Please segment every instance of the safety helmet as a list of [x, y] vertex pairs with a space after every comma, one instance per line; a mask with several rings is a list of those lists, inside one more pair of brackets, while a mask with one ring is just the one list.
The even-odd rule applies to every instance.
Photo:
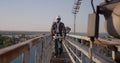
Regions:
[[61, 18], [62, 17], [58, 16], [57, 15], [56, 20], [61, 20]]

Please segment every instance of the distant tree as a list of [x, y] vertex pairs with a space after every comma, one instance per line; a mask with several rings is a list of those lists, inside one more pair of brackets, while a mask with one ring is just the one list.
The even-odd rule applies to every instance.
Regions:
[[1, 48], [9, 46], [13, 44], [15, 44], [15, 38], [12, 38], [5, 36], [0, 35], [0, 48]]
[[4, 47], [3, 46], [3, 41], [1, 33], [0, 35], [0, 48]]
[[0, 35], [0, 46], [2, 43], [2, 35]]
[[9, 38], [7, 38], [7, 39], [3, 41], [3, 45], [6, 47], [12, 45], [13, 40]]

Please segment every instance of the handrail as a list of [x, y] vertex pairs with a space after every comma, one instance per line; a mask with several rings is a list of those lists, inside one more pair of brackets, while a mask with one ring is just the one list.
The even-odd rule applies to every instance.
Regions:
[[[115, 55], [116, 53], [115, 51], [114, 55], [112, 51], [112, 56], [113, 60], [110, 58], [106, 56], [99, 54], [94, 51], [92, 51], [94, 44], [105, 45], [112, 45], [116, 46], [120, 45], [120, 43], [118, 42], [114, 42], [99, 38], [94, 40], [96, 41], [92, 42], [89, 37], [76, 35], [68, 34], [67, 37], [67, 43], [71, 45], [71, 46], [69, 46], [68, 48], [71, 52], [73, 56], [74, 54], [74, 58], [75, 56], [79, 62], [80, 62], [78, 58], [76, 56], [71, 50], [73, 49], [69, 48], [72, 46], [73, 47], [75, 48], [83, 54], [90, 59], [90, 63], [93, 61], [99, 63], [110, 63], [108, 62], [116, 63], [114, 60], [114, 56], [117, 56]], [[89, 46], [85, 45], [88, 41], [89, 42]], [[81, 39], [79, 41], [75, 40], [77, 39]], [[87, 49], [84, 48], [88, 47], [87, 48]], [[78, 45], [79, 43], [79, 47]]]
[[82, 63], [82, 61], [73, 51], [67, 44], [66, 45], [70, 51], [77, 59], [80, 63]]
[[63, 43], [64, 47], [68, 54], [70, 58], [72, 63], [76, 63], [69, 51], [67, 47], [63, 41]]
[[[110, 59], [105, 57], [106, 59], [104, 59], [104, 57], [101, 57], [97, 55], [93, 52], [93, 55], [92, 57], [94, 62], [95, 61], [96, 63], [111, 63], [112, 62], [112, 63], [116, 63]], [[90, 58], [88, 49], [83, 49], [84, 47], [81, 46], [81, 47], [74, 44], [74, 43], [70, 42], [69, 40], [67, 40], [69, 44], [70, 44], [83, 53], [84, 55], [86, 55], [88, 58]], [[106, 59], [108, 59], [106, 60]]]
[[[41, 51], [38, 52], [41, 52], [42, 53], [43, 52], [45, 55], [46, 53], [47, 52], [48, 54], [47, 48], [51, 48], [51, 46], [48, 47], [49, 43], [50, 45], [50, 40], [51, 42], [52, 40], [50, 36], [52, 35], [49, 34], [47, 35], [45, 35], [34, 38], [20, 43], [14, 45], [1, 49], [0, 50], [0, 63], [8, 63], [9, 62], [18, 56], [22, 54], [24, 54], [24, 59], [21, 61], [24, 63], [25, 58], [25, 54], [27, 50], [30, 54], [30, 50], [34, 45], [37, 49], [38, 44], [40, 43], [42, 46], [42, 50], [43, 50], [42, 52]], [[49, 42], [46, 42], [46, 40], [49, 41]], [[27, 60], [28, 62], [31, 60]], [[50, 54], [52, 52], [51, 50]], [[46, 49], [46, 50], [44, 50], [43, 49]], [[49, 58], [48, 60], [50, 60]], [[48, 39], [49, 38], [51, 39]]]
[[0, 49], [0, 55], [2, 55], [10, 52], [11, 51], [21, 47], [23, 47], [27, 45], [30, 45], [31, 42], [33, 42], [33, 40], [38, 40], [39, 37], [38, 37], [31, 39], [17, 44], [15, 45], [10, 46], [2, 49]]
[[111, 41], [99, 38], [97, 39], [95, 39], [95, 43], [97, 44], [110, 45], [117, 45], [118, 46], [119, 45], [120, 47], [120, 40], [118, 41]]
[[78, 39], [87, 40], [85, 41], [90, 41], [90, 38], [89, 37], [77, 35], [67, 34], [67, 36], [72, 37]]
[[[107, 40], [99, 38], [97, 39], [95, 39], [94, 43], [97, 44], [110, 45], [120, 45], [120, 40], [118, 41], [113, 41], [115, 42]], [[78, 39], [87, 40], [85, 41], [90, 41], [90, 38], [86, 36], [75, 35], [69, 34], [66, 36], [72, 37]]]

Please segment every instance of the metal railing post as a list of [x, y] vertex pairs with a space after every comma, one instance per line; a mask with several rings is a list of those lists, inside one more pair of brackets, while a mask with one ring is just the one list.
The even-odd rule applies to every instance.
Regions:
[[22, 63], [30, 63], [30, 49], [29, 49], [23, 53], [22, 56]]
[[90, 63], [92, 63], [92, 53], [93, 43], [94, 42], [90, 41], [90, 46], [89, 50], [90, 58]]
[[94, 37], [90, 37], [90, 44], [89, 51], [90, 59], [90, 63], [92, 63], [93, 59], [92, 61], [92, 51], [93, 47]]
[[[106, 56], [103, 54], [98, 53], [96, 49], [96, 51], [94, 50], [98, 47], [96, 45], [94, 49], [93, 45], [94, 47], [94, 44], [103, 45], [119, 45], [120, 43], [116, 42], [109, 41], [100, 39], [96, 39], [93, 37], [87, 37], [83, 36], [71, 35], [69, 34], [67, 38], [69, 39], [67, 39], [67, 43], [71, 45], [67, 48], [71, 47], [70, 48], [75, 52], [76, 52], [75, 47], [80, 53], [81, 51], [81, 61], [78, 62], [83, 63], [85, 63], [87, 58], [88, 60], [88, 62], [91, 63], [95, 62], [98, 63], [117, 63], [115, 61], [119, 59], [115, 57], [118, 55], [116, 55], [117, 51], [117, 47], [113, 49], [114, 50], [110, 52], [114, 55], [112, 55], [113, 60], [110, 58], [112, 57]], [[70, 51], [71, 55], [74, 55], [72, 57], [76, 57], [78, 61], [78, 55], [75, 55], [76, 54], [72, 52], [72, 54]], [[73, 38], [80, 39], [80, 44], [79, 46], [79, 42], [75, 42], [75, 39], [72, 39]], [[101, 46], [101, 48], [104, 48], [101, 50], [106, 49]], [[71, 38], [70, 40], [69, 37]]]
[[115, 62], [116, 60], [117, 48], [115, 46], [112, 51], [112, 58]]

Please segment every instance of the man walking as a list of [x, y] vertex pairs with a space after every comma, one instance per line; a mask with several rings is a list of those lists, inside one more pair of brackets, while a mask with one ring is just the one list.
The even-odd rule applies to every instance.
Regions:
[[65, 39], [66, 33], [65, 27], [64, 23], [61, 22], [61, 17], [59, 16], [56, 17], [56, 22], [53, 22], [51, 29], [51, 33], [53, 38], [54, 38], [55, 46], [55, 55], [56, 57], [63, 52], [62, 43], [62, 39]]

